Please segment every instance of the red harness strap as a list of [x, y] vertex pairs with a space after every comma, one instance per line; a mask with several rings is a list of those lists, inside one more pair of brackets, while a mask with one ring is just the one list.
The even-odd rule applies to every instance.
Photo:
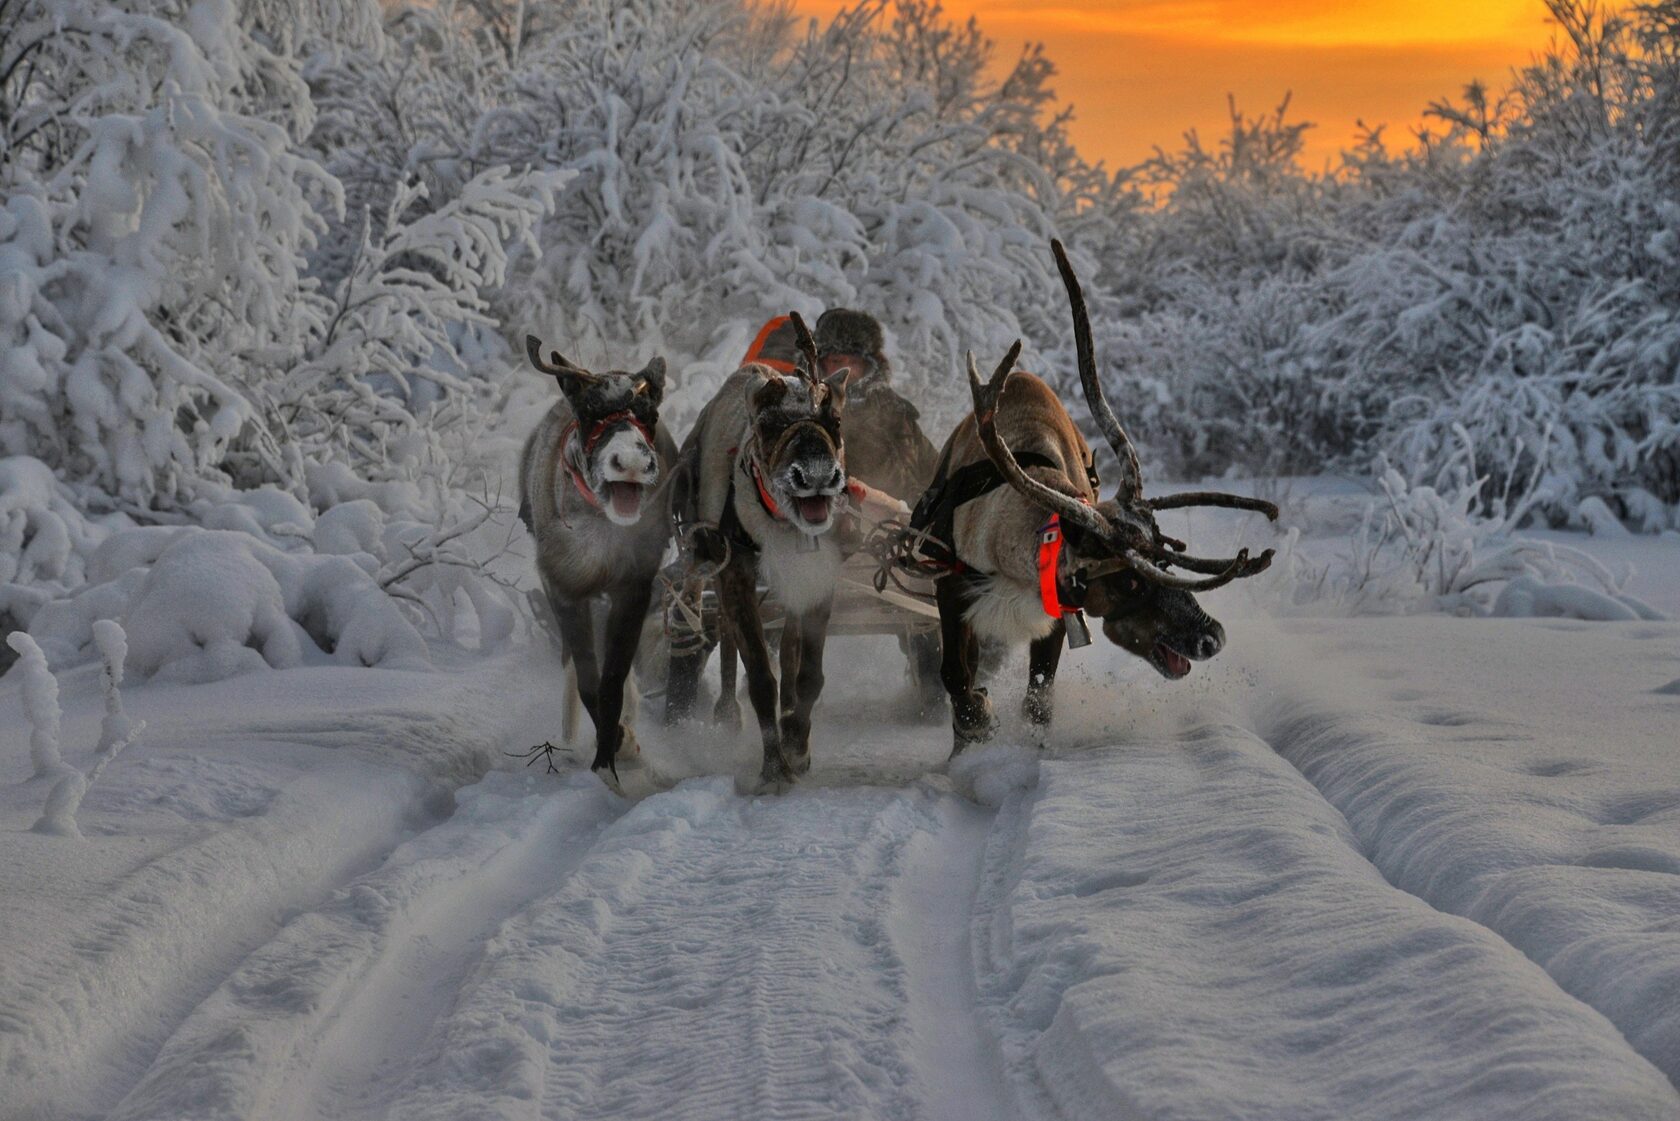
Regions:
[[[608, 428], [616, 422], [622, 421], [627, 423], [637, 430], [651, 447], [655, 443], [653, 435], [641, 421], [629, 410], [622, 410], [603, 417], [592, 425], [583, 443], [583, 450], [586, 455], [592, 452]], [[567, 433], [578, 428], [575, 421]]]
[[1038, 529], [1038, 544], [1036, 561], [1039, 580], [1041, 604], [1045, 613], [1053, 618], [1061, 618], [1064, 614], [1077, 614], [1077, 609], [1064, 607], [1060, 602], [1058, 588], [1059, 559], [1063, 542], [1058, 514], [1053, 513]]
[[[582, 453], [586, 456], [591, 453], [611, 425], [620, 421], [626, 422], [642, 435], [650, 447], [654, 446], [654, 438], [645, 425], [627, 409], [607, 415], [593, 424], [581, 442]], [[602, 508], [602, 504], [590, 487], [580, 467], [575, 461], [569, 450], [574, 436], [578, 434], [579, 424], [575, 419], [562, 433], [561, 444], [564, 450], [563, 459], [576, 490], [590, 506], [598, 510]]]
[[779, 521], [784, 519], [777, 504], [765, 486], [755, 457], [749, 456], [749, 472], [755, 484], [761, 505], [772, 518]]
[[590, 487], [571, 453], [572, 441], [578, 430], [578, 423], [574, 420], [563, 433], [561, 439], [563, 461], [575, 488], [588, 505], [598, 510], [603, 507]]

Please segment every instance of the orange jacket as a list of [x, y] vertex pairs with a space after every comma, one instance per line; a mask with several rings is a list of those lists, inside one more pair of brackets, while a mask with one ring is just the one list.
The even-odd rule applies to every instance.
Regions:
[[795, 335], [790, 316], [776, 316], [765, 323], [753, 341], [741, 364], [760, 363], [785, 374], [794, 374]]

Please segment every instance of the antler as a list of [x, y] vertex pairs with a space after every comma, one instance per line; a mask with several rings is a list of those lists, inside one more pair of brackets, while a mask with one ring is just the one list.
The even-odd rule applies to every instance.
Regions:
[[1098, 378], [1090, 325], [1081, 287], [1059, 239], [1052, 239], [1052, 249], [1069, 298], [1073, 322], [1078, 367], [1084, 394], [1093, 417], [1120, 461], [1123, 473], [1118, 496], [1124, 501], [1141, 499], [1142, 491], [1141, 470], [1135, 449], [1108, 403]]
[[[1237, 557], [1221, 559], [1202, 558], [1180, 553], [1167, 553], [1158, 555], [1157, 560], [1194, 572], [1205, 574], [1222, 574], [1233, 566], [1245, 561], [1247, 557], [1247, 550], [1240, 550]], [[1267, 568], [1275, 551], [1267, 548], [1261, 556], [1246, 562], [1253, 567], [1251, 572], [1238, 572], [1239, 576], [1251, 575]]]
[[1198, 506], [1209, 506], [1249, 510], [1261, 513], [1274, 522], [1279, 516], [1278, 506], [1268, 501], [1220, 492], [1187, 492], [1148, 499], [1148, 506], [1155, 511]]
[[982, 384], [972, 351], [967, 352], [967, 368], [974, 404], [974, 412], [979, 438], [989, 457], [1012, 486], [1033, 502], [1090, 532], [1106, 539], [1115, 535], [1115, 528], [1092, 507], [1027, 475], [996, 431], [996, 410], [999, 398], [1021, 349], [1021, 340], [1016, 340], [994, 373], [989, 383]]
[[574, 365], [557, 351], [551, 350], [549, 361], [545, 362], [542, 357], [542, 343], [536, 336], [528, 334], [526, 338], [526, 352], [529, 360], [538, 371], [548, 375], [557, 377], [568, 375], [594, 381], [598, 376]]
[[[790, 319], [794, 328], [796, 345], [806, 360], [806, 367], [803, 372], [806, 379], [814, 385], [820, 381], [818, 369], [818, 359], [814, 339], [803, 319], [797, 311], [790, 311]], [[796, 371], [799, 364], [795, 363]]]
[[[1257, 558], [1250, 558], [1245, 548], [1222, 569], [1204, 579], [1195, 579], [1166, 572], [1134, 550], [1128, 549], [1121, 555], [1140, 576], [1162, 586], [1192, 592], [1200, 592], [1215, 589], [1238, 579], [1255, 575], [1269, 567], [1274, 551], [1268, 548]], [[1173, 558], [1176, 564], [1180, 558]]]

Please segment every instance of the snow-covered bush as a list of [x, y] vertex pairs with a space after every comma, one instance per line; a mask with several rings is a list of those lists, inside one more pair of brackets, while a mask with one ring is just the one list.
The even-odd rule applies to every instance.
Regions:
[[1516, 526], [1543, 496], [1533, 489], [1507, 509], [1502, 499], [1486, 500], [1486, 478], [1472, 475], [1474, 464], [1466, 453], [1457, 458], [1456, 484], [1444, 489], [1409, 483], [1402, 474], [1381, 462], [1377, 466], [1379, 499], [1368, 503], [1345, 548], [1329, 559], [1315, 559], [1302, 549], [1298, 530], [1292, 533], [1272, 573], [1262, 579], [1289, 609], [1326, 610], [1356, 614], [1397, 614], [1436, 610], [1469, 615], [1558, 615], [1594, 619], [1661, 618], [1660, 614], [1622, 591], [1628, 574], [1617, 575], [1584, 551], [1519, 535]]
[[144, 727], [144, 721], [137, 724], [128, 717], [120, 694], [127, 657], [127, 638], [120, 625], [110, 620], [98, 620], [93, 626], [94, 643], [99, 652], [102, 664], [101, 682], [105, 708], [98, 751], [99, 755], [112, 756], [133, 740]]
[[282, 668], [313, 662], [418, 669], [430, 664], [424, 640], [375, 580], [350, 557], [285, 552], [238, 531], [144, 527], [116, 532], [95, 557], [92, 572], [115, 574], [43, 609], [36, 618], [35, 632], [56, 665], [72, 665], [94, 656], [98, 621], [119, 618], [126, 632], [130, 668], [138, 678], [196, 682], [214, 680], [269, 667]]
[[337, 55], [309, 71], [323, 113], [315, 138], [325, 164], [343, 178], [351, 197], [384, 202], [395, 179], [413, 177], [427, 185], [431, 207], [458, 197], [474, 168], [501, 165], [575, 172], [539, 233], [543, 259], [525, 258], [493, 302], [502, 323], [537, 330], [586, 363], [627, 362], [657, 351], [672, 359], [676, 383], [667, 408], [679, 430], [740, 356], [764, 318], [796, 306], [810, 314], [835, 303], [869, 307], [883, 319], [905, 378], [929, 405], [959, 405], [964, 394], [957, 359], [965, 345], [999, 345], [1054, 312], [1057, 332], [1027, 331], [1036, 340], [1065, 335], [1045, 241], [1061, 217], [1077, 228], [1126, 201], [1066, 143], [1065, 120], [1049, 112], [1051, 68], [1038, 52], [1027, 52], [1001, 82], [989, 76], [990, 45], [975, 24], [955, 25], [928, 3], [847, 7], [825, 26], [734, 0], [663, 0], [628, 6], [605, 2], [531, 8], [515, 44], [516, 4], [477, 1], [394, 9], [385, 54]]
[[[26, 629], [41, 606], [85, 581], [85, 562], [107, 530], [89, 521], [77, 507], [70, 492], [44, 463], [27, 456], [0, 457], [0, 633]], [[9, 646], [0, 651], [0, 673], [13, 664], [13, 651]]]
[[238, 5], [229, 0], [108, 3], [104, 0], [14, 0], [0, 42], [0, 121], [0, 368], [0, 453], [36, 455], [68, 479], [128, 508], [170, 507], [194, 498], [202, 481], [229, 476], [246, 487], [269, 481], [301, 494], [306, 460], [337, 456], [372, 471], [402, 457], [394, 438], [419, 431], [442, 394], [464, 386], [454, 338], [485, 319], [485, 292], [505, 279], [510, 249], [535, 249], [529, 233], [564, 177], [483, 167], [446, 204], [409, 215], [416, 188], [396, 183], [378, 232], [360, 239], [349, 273], [324, 285], [311, 272], [319, 238], [344, 212], [341, 186], [301, 144], [315, 117], [299, 59], [274, 47], [346, 29], [365, 39], [370, 2]]
[[57, 701], [57, 682], [47, 667], [41, 651], [22, 633], [9, 636], [23, 658], [25, 678], [25, 707], [38, 735], [51, 740], [50, 767], [42, 770], [38, 750], [36, 776], [56, 779], [47, 794], [41, 817], [32, 825], [32, 832], [81, 839], [83, 835], [75, 818], [84, 796], [107, 765], [145, 729], [145, 722], [131, 722], [124, 711], [120, 695], [126, 652], [125, 636], [120, 626], [108, 620], [95, 624], [95, 638], [103, 662], [102, 681], [106, 710], [95, 760], [87, 775], [61, 761], [57, 745], [61, 715]]
[[1164, 155], [1145, 169], [1162, 208], [1135, 221], [1137, 244], [1107, 281], [1130, 320], [1111, 337], [1116, 381], [1138, 387], [1134, 427], [1169, 469], [1195, 475], [1229, 468], [1321, 470], [1327, 464], [1361, 469], [1380, 450], [1410, 482], [1448, 489], [1462, 431], [1475, 441], [1492, 498], [1545, 481], [1546, 496], [1530, 513], [1553, 523], [1569, 521], [1583, 499], [1596, 498], [1643, 530], [1675, 525], [1680, 497], [1680, 195], [1676, 195], [1674, 108], [1680, 104], [1680, 53], [1673, 34], [1680, 8], [1673, 0], [1618, 9], [1552, 0], [1560, 42], [1518, 73], [1501, 97], [1476, 84], [1430, 110], [1438, 127], [1419, 146], [1396, 152], [1374, 128], [1331, 175], [1303, 172], [1293, 161], [1302, 128], [1279, 115], [1252, 121], [1233, 111], [1233, 130], [1215, 152], [1192, 137], [1184, 153]]
[[71, 480], [133, 505], [172, 500], [218, 461], [255, 414], [238, 385], [324, 325], [303, 277], [304, 256], [321, 228], [320, 211], [336, 204], [336, 187], [284, 127], [252, 111], [299, 111], [297, 82], [285, 82], [286, 67], [241, 27], [233, 0], [145, 3], [102, 0], [17, 0], [5, 14], [0, 73], [23, 75], [6, 83], [0, 154], [0, 368], [0, 452], [38, 456]]
[[7, 636], [7, 644], [18, 656], [22, 679], [22, 700], [25, 714], [31, 725], [30, 749], [35, 778], [57, 778], [69, 769], [62, 759], [60, 745], [62, 715], [58, 699], [58, 686], [41, 649], [27, 633], [13, 632]]

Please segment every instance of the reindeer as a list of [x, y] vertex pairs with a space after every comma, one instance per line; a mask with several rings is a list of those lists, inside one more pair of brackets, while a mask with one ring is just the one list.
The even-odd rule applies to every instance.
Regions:
[[[686, 493], [679, 501], [679, 517], [692, 526], [696, 558], [718, 563], [717, 587], [724, 634], [745, 663], [749, 698], [759, 724], [764, 750], [758, 790], [782, 790], [810, 768], [810, 714], [823, 686], [823, 653], [842, 552], [833, 530], [847, 500], [847, 476], [841, 430], [845, 372], [819, 380], [814, 345], [802, 318], [792, 315], [804, 364], [789, 376], [757, 363], [748, 363], [727, 379], [699, 416], [681, 452]], [[757, 583], [760, 573], [785, 612], [780, 644], [780, 688], [772, 668], [759, 611]], [[692, 702], [693, 680], [679, 680], [674, 669], [668, 704], [679, 714]]]
[[[1275, 521], [1275, 505], [1241, 496], [1204, 492], [1145, 499], [1136, 452], [1107, 401], [1097, 377], [1089, 323], [1081, 288], [1059, 240], [1051, 245], [1071, 304], [1079, 373], [1090, 411], [1122, 465], [1115, 498], [1100, 502], [1091, 451], [1053, 390], [1037, 377], [1013, 369], [1022, 344], [1016, 340], [987, 383], [982, 384], [972, 352], [966, 358], [975, 411], [961, 422], [943, 448], [938, 479], [919, 505], [912, 524], [937, 536], [922, 546], [950, 569], [935, 582], [943, 645], [941, 676], [952, 705], [953, 755], [990, 737], [996, 725], [987, 691], [974, 685], [979, 637], [1030, 643], [1029, 680], [1022, 711], [1041, 741], [1052, 717], [1052, 690], [1065, 636], [1078, 646], [1088, 642], [1081, 608], [1101, 617], [1104, 636], [1173, 680], [1188, 674], [1192, 661], [1212, 658], [1226, 642], [1223, 628], [1198, 605], [1194, 595], [1267, 569], [1273, 549], [1251, 559], [1246, 548], [1230, 559], [1214, 560], [1191, 556], [1156, 526], [1155, 511], [1192, 506], [1216, 506], [1256, 511]], [[1177, 574], [1172, 567], [1203, 575], [1199, 578]]]
[[[597, 731], [593, 771], [607, 770], [617, 782], [617, 756], [635, 753], [634, 733], [623, 718], [626, 686], [670, 529], [667, 480], [677, 456], [674, 442], [657, 419], [667, 373], [664, 359], [656, 356], [639, 372], [590, 373], [553, 351], [545, 363], [538, 338], [526, 337], [527, 356], [536, 369], [557, 379], [562, 395], [525, 442], [520, 465], [521, 516], [536, 540], [539, 578], [557, 620], [579, 696]], [[609, 600], [603, 658], [598, 665], [590, 601], [603, 595]]]

